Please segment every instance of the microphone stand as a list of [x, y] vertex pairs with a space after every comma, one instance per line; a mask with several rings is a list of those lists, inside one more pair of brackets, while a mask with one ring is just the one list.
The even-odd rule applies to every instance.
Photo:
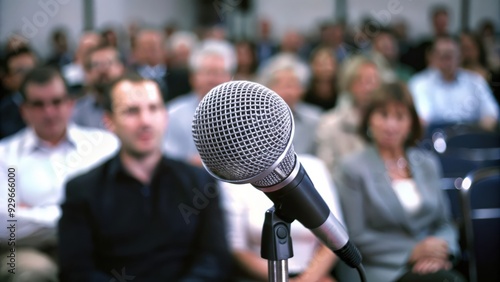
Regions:
[[290, 235], [290, 228], [291, 224], [280, 218], [276, 213], [275, 207], [274, 206], [266, 211], [264, 224], [262, 232], [261, 253], [261, 257], [268, 260], [268, 280], [271, 282], [288, 282], [288, 259], [293, 257], [293, 252], [292, 239]]

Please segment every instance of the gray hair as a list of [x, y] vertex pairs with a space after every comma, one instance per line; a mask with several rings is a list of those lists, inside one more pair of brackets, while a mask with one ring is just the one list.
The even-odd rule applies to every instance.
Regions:
[[226, 71], [233, 73], [236, 69], [237, 61], [236, 57], [236, 53], [233, 46], [229, 42], [221, 40], [205, 40], [193, 51], [190, 57], [189, 62], [189, 66], [191, 71], [195, 72], [199, 70], [201, 61], [206, 57], [214, 55], [222, 57], [224, 61]]
[[169, 37], [167, 44], [168, 51], [169, 50], [174, 50], [178, 48], [180, 46], [184, 45], [186, 46], [191, 50], [195, 49], [198, 43], [198, 39], [196, 35], [194, 33], [187, 31], [177, 31]]
[[291, 70], [297, 78], [302, 86], [302, 87], [307, 88], [310, 79], [311, 73], [309, 66], [305, 63], [297, 56], [293, 54], [286, 53], [282, 53], [275, 56], [269, 59], [265, 64], [259, 71], [259, 82], [264, 85], [269, 86], [275, 78], [275, 74], [280, 71], [287, 70]]

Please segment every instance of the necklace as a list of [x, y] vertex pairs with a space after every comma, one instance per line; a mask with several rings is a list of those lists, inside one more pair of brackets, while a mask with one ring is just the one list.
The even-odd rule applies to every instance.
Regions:
[[398, 175], [403, 177], [407, 177], [409, 175], [408, 166], [407, 160], [403, 157], [401, 157], [397, 159], [388, 160], [384, 160], [385, 166], [389, 173], [389, 175]]

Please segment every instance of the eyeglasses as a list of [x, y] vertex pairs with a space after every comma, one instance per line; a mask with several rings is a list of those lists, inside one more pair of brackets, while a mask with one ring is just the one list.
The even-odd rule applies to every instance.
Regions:
[[52, 99], [48, 101], [37, 100], [29, 101], [25, 101], [25, 104], [32, 108], [37, 109], [42, 109], [49, 106], [58, 107], [59, 107], [70, 98], [66, 96], [62, 97], [60, 97]]

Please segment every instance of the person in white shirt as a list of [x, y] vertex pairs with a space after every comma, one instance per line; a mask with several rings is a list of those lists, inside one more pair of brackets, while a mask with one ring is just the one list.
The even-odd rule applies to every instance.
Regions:
[[[103, 130], [83, 128], [69, 123], [72, 111], [73, 102], [68, 95], [67, 89], [61, 76], [55, 69], [47, 67], [38, 67], [28, 73], [21, 87], [23, 102], [21, 106], [21, 113], [28, 127], [0, 142], [0, 184], [14, 183], [9, 190], [5, 187], [0, 194], [1, 207], [0, 221], [5, 223], [9, 222], [11, 229], [0, 228], [0, 239], [8, 244], [2, 244], [1, 249], [2, 271], [0, 275], [0, 281], [57, 281], [57, 268], [54, 260], [57, 239], [56, 226], [61, 213], [59, 205], [63, 198], [64, 183], [71, 177], [89, 170], [117, 151], [119, 143], [115, 136]], [[14, 255], [14, 264], [10, 264]]]
[[419, 115], [425, 125], [434, 124], [443, 124], [462, 123], [476, 125], [488, 130], [493, 130], [497, 124], [499, 110], [491, 91], [485, 80], [479, 75], [459, 68], [460, 58], [459, 46], [451, 37], [440, 37], [435, 40], [431, 53], [432, 66], [426, 70], [414, 76], [409, 82], [409, 87]]
[[[268, 269], [267, 261], [260, 257], [262, 228], [266, 211], [274, 205], [266, 195], [249, 184], [242, 185], [222, 183], [221, 188], [228, 223], [228, 239], [234, 258], [243, 273], [241, 279], [247, 280], [267, 281]], [[289, 274], [295, 277], [290, 281], [334, 281], [329, 274], [337, 259], [334, 253], [320, 242], [311, 231], [295, 220], [291, 225], [291, 234], [294, 256], [288, 260]], [[342, 222], [342, 214], [336, 190], [332, 183], [332, 179], [325, 165], [316, 157], [309, 155], [298, 155], [299, 159], [319, 193], [325, 201], [334, 215]]]

